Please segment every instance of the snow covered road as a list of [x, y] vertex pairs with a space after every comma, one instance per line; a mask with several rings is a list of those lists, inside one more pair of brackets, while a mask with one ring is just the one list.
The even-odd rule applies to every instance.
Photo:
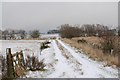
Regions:
[[77, 73], [74, 71], [74, 67], [73, 69], [69, 63], [68, 63], [64, 57], [64, 55], [63, 57], [61, 51], [55, 41], [53, 41], [52, 44], [54, 48], [55, 52], [55, 56], [57, 60], [58, 58], [58, 62], [56, 66], [55, 65], [56, 71], [51, 75], [47, 77], [52, 77], [52, 78], [56, 77], [57, 79], [57, 77], [68, 78], [74, 78], [72, 77], [76, 78], [74, 77], [79, 77], [80, 79], [81, 73], [80, 74], [78, 73], [79, 71]]

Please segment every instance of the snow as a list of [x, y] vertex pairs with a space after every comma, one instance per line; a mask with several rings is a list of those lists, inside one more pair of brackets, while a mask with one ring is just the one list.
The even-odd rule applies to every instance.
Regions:
[[27, 55], [25, 56], [29, 55], [30, 55], [30, 56], [34, 54], [34, 55], [38, 55], [38, 51], [40, 54], [40, 42], [44, 42], [43, 41], [37, 40], [9, 40], [11, 41], [7, 40], [0, 40], [1, 45], [0, 48], [0, 55], [6, 55], [6, 48], [11, 48], [12, 52], [12, 54], [16, 54], [15, 53], [22, 50], [23, 52], [24, 54], [25, 52], [24, 56]]
[[57, 60], [58, 58], [58, 62], [56, 66], [55, 67], [55, 72], [51, 75], [48, 76], [48, 78], [55, 78], [53, 77], [57, 78], [60, 77], [65, 78], [69, 78], [67, 77], [71, 78], [79, 76], [79, 74], [75, 73], [72, 68], [72, 67], [69, 66], [64, 58], [61, 54], [61, 52], [58, 47], [55, 41], [53, 41], [52, 44], [54, 48], [56, 54], [55, 58], [56, 57]]
[[[40, 53], [40, 43], [44, 41], [40, 40], [6, 40], [1, 40], [2, 45], [0, 47], [0, 55], [6, 55], [5, 50], [5, 49], [10, 47], [12, 49], [12, 53], [14, 53], [18, 51], [23, 50], [24, 56], [30, 55], [34, 55], [33, 54], [40, 60], [44, 60], [45, 65], [46, 65], [45, 69], [47, 70], [43, 71], [28, 71], [25, 76], [22, 77], [25, 78], [23, 77], [31, 78], [118, 78], [118, 70], [111, 67], [104, 67], [103, 64], [96, 61], [94, 61], [90, 59], [81, 51], [79, 52], [75, 49], [69, 45], [65, 43], [60, 40], [50, 40], [51, 43], [49, 44], [50, 48], [45, 49], [41, 52], [41, 56]], [[68, 59], [64, 56], [66, 55], [69, 57]], [[61, 47], [63, 48], [60, 48]]]
[[117, 78], [118, 76], [118, 70], [116, 69], [117, 70], [110, 68], [112, 67], [105, 67], [101, 64], [90, 59], [85, 55], [81, 53], [80, 54], [76, 53], [74, 49], [71, 48], [73, 47], [68, 46], [61, 41], [59, 39], [58, 42], [72, 54], [76, 59], [77, 60], [82, 64], [82, 68], [85, 74], [84, 75], [85, 77], [90, 78], [95, 78], [93, 77], [98, 78], [98, 77], [109, 78]]

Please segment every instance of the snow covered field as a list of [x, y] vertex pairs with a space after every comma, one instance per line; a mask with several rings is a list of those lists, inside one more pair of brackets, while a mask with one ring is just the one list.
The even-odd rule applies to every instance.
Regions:
[[56, 38], [54, 37], [58, 38], [61, 36], [58, 34], [41, 34], [40, 38]]
[[43, 42], [39, 40], [16, 40], [6, 41], [2, 40], [4, 41], [0, 41], [1, 45], [0, 46], [0, 55], [4, 55], [6, 54], [5, 51], [6, 48], [11, 48], [13, 53], [17, 52], [18, 51], [23, 50], [24, 54], [24, 56], [29, 55], [33, 55], [33, 54], [39, 58], [39, 60], [45, 59], [44, 60], [45, 65], [46, 63], [45, 71], [36, 71], [32, 72], [32, 71], [27, 72], [25, 76], [23, 77], [32, 78], [118, 78], [118, 70], [110, 67], [104, 67], [102, 63], [94, 61], [88, 58], [83, 52], [79, 50], [79, 51], [73, 48], [69, 45], [64, 43], [60, 40], [50, 40], [51, 43], [49, 44], [50, 48], [44, 49], [40, 56], [40, 42]]

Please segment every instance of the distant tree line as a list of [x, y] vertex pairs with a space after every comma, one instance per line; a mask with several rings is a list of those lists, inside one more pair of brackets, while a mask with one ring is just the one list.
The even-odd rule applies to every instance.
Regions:
[[107, 35], [108, 32], [110, 35], [117, 35], [117, 33], [116, 29], [109, 29], [109, 27], [107, 26], [102, 25], [98, 24], [94, 25], [96, 24], [85, 24], [81, 26], [77, 25], [79, 26], [72, 26], [68, 24], [63, 24], [65, 25], [61, 25], [60, 30], [59, 29], [61, 37], [66, 38], [78, 37], [83, 36], [96, 36], [101, 37]]
[[19, 30], [7, 29], [8, 30], [1, 31], [2, 35], [2, 39], [6, 39], [4, 40], [11, 39], [16, 39], [17, 38], [24, 39], [26, 35], [26, 31], [24, 30]]
[[50, 30], [46, 33], [49, 34], [59, 34], [59, 30]]
[[7, 29], [3, 31], [1, 29], [0, 32], [0, 39], [7, 40], [11, 40], [11, 39], [15, 40], [16, 39], [20, 39], [33, 38], [39, 38], [40, 35], [39, 30], [35, 30], [28, 32], [24, 30], [15, 30], [11, 29]]

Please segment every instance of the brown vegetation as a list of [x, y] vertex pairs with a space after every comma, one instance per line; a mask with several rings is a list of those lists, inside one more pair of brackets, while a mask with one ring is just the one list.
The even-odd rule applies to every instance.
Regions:
[[62, 24], [59, 31], [62, 38], [70, 38], [83, 36], [82, 37], [88, 36], [92, 37], [90, 36], [96, 36], [101, 37], [106, 35], [106, 32], [108, 32], [112, 34], [112, 35], [116, 35], [116, 31], [118, 30], [114, 29], [109, 29], [109, 27], [107, 26], [102, 25], [98, 24], [85, 24], [81, 26], [79, 25], [75, 26], [77, 25], [73, 26], [68, 24], [64, 24], [63, 26]]
[[[103, 42], [103, 39], [98, 37], [79, 37], [79, 38], [65, 39], [62, 40], [74, 47], [78, 49], [83, 49], [81, 50], [91, 58], [94, 60], [102, 61], [106, 62], [108, 66], [112, 65], [116, 65], [117, 67], [120, 66], [118, 62], [118, 55], [115, 55], [103, 53], [103, 50], [100, 48], [94, 47], [94, 45], [90, 45], [95, 43], [99, 46], [102, 46], [100, 44], [102, 40]], [[118, 54], [118, 51], [115, 50], [118, 50], [118, 42], [117, 41], [113, 44], [116, 45], [114, 47], [115, 51], [114, 49], [114, 54]], [[82, 39], [86, 40], [87, 43], [78, 43], [77, 41], [79, 40]], [[117, 39], [116, 40], [119, 38], [117, 37], [116, 36]]]
[[90, 57], [94, 59], [102, 61], [106, 61], [108, 64], [109, 65], [115, 65], [119, 66], [118, 62], [118, 58], [119, 54], [118, 54], [120, 50], [119, 42], [117, 41], [119, 41], [119, 37], [117, 35], [117, 30], [115, 29], [111, 29], [107, 26], [102, 25], [98, 24], [85, 24], [81, 26], [78, 25], [77, 27], [75, 26], [71, 26], [68, 24], [64, 24], [66, 25], [62, 25], [60, 29], [60, 33], [62, 38], [68, 38], [63, 40], [65, 41], [65, 42], [70, 44], [75, 47], [79, 49], [81, 49]]
[[44, 70], [45, 64], [44, 63], [44, 59], [40, 61], [34, 56], [30, 57], [31, 56], [27, 56], [26, 63], [26, 67], [30, 69], [28, 70], [35, 71], [40, 70]]
[[79, 37], [80, 35], [80, 28], [71, 26], [68, 24], [64, 24], [66, 25], [62, 25], [59, 31], [60, 31], [60, 33], [61, 37], [66, 38]]

